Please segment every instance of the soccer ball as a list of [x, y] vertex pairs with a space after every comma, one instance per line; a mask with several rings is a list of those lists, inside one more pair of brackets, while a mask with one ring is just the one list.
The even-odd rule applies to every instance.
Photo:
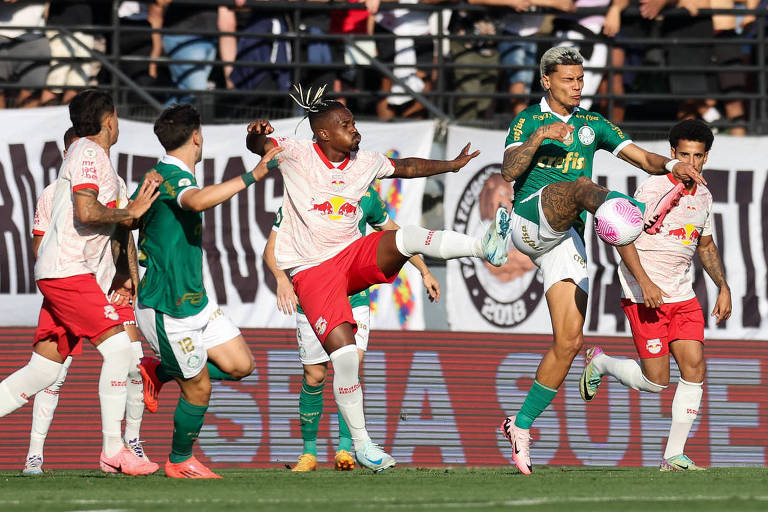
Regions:
[[615, 198], [606, 201], [596, 209], [594, 217], [594, 228], [600, 239], [611, 245], [618, 246], [627, 245], [635, 240], [643, 230], [643, 217], [640, 209], [626, 198]]

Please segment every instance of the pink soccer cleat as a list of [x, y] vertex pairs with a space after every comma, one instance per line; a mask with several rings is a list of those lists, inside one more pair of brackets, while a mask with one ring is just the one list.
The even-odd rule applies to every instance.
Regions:
[[532, 467], [530, 459], [530, 430], [518, 428], [514, 424], [515, 417], [509, 415], [502, 423], [499, 428], [512, 445], [513, 449], [513, 460], [516, 466], [522, 474], [529, 475], [532, 473]]
[[645, 224], [644, 229], [647, 234], [657, 234], [660, 230], [664, 219], [671, 209], [675, 207], [679, 202], [685, 191], [685, 185], [682, 183], [678, 183], [659, 200], [652, 212], [649, 212], [649, 219]]
[[156, 472], [159, 468], [158, 464], [144, 460], [136, 456], [132, 451], [124, 447], [115, 455], [107, 458], [103, 451], [100, 457], [100, 467], [102, 472], [109, 473], [121, 473], [131, 475], [147, 475]]

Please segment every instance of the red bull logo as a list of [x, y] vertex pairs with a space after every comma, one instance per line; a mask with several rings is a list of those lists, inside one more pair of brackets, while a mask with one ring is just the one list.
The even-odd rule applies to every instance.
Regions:
[[700, 233], [693, 224], [687, 224], [683, 227], [674, 229], [668, 231], [667, 236], [669, 236], [679, 240], [686, 245], [696, 244], [700, 237]]
[[310, 211], [316, 211], [332, 220], [338, 220], [345, 217], [348, 218], [352, 218], [356, 217], [358, 208], [357, 205], [341, 197], [335, 196], [326, 201], [315, 203], [314, 200], [311, 204]]

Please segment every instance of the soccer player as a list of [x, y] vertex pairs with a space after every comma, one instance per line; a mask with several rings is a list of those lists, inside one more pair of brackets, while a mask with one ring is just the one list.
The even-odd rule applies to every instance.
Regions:
[[[289, 277], [284, 271], [277, 268], [274, 251], [276, 235], [282, 220], [282, 209], [279, 208], [273, 228], [264, 250], [264, 260], [276, 279], [278, 309], [285, 314], [297, 313], [297, 339], [300, 359], [304, 368], [302, 386], [299, 398], [299, 412], [303, 445], [303, 451], [292, 471], [297, 472], [317, 470], [317, 456], [316, 439], [323, 406], [323, 391], [329, 358], [298, 302]], [[358, 225], [361, 234], [365, 234], [367, 224], [376, 231], [400, 229], [398, 225], [389, 217], [384, 202], [373, 187], [369, 187], [360, 203], [363, 215]], [[370, 301], [368, 288], [348, 298], [357, 326], [355, 340], [361, 366], [367, 349], [370, 330]], [[343, 417], [339, 411], [339, 442], [334, 462], [336, 470], [352, 470], [356, 464], [351, 454], [352, 438]], [[420, 256], [416, 255], [409, 260], [422, 274], [423, 283], [432, 301], [438, 301], [440, 293], [439, 283]]]
[[157, 395], [163, 383], [174, 379], [182, 390], [175, 412], [171, 452], [165, 466], [166, 476], [173, 478], [221, 478], [193, 456], [193, 445], [201, 430], [212, 390], [211, 380], [239, 380], [250, 375], [254, 367], [253, 357], [238, 329], [206, 293], [202, 272], [202, 212], [224, 202], [267, 174], [267, 162], [281, 150], [273, 148], [252, 171], [219, 184], [198, 187], [193, 168], [202, 159], [203, 139], [200, 116], [192, 105], [172, 105], [161, 113], [154, 125], [154, 132], [166, 152], [154, 168], [164, 179], [159, 197], [142, 219], [139, 238], [139, 262], [146, 270], [139, 287], [136, 315], [139, 327], [160, 359], [144, 358], [140, 367], [145, 385], [145, 403], [151, 412], [157, 411]]
[[[603, 188], [591, 181], [593, 156], [598, 149], [606, 150], [650, 174], [672, 173], [677, 180], [705, 181], [691, 164], [648, 152], [633, 144], [623, 131], [596, 113], [579, 109], [583, 79], [582, 56], [573, 48], [557, 47], [544, 52], [540, 64], [541, 83], [546, 92], [540, 103], [523, 110], [511, 123], [502, 164], [502, 176], [508, 181], [514, 181], [515, 194], [510, 222], [510, 235], [516, 248], [531, 258], [543, 274], [545, 294], [553, 328], [553, 345], [542, 359], [533, 384], [518, 414], [505, 418], [500, 428], [513, 446], [513, 459], [521, 473], [528, 474], [532, 471], [529, 446], [531, 425], [553, 400], [583, 342], [583, 327], [589, 287], [583, 233], [586, 211], [593, 213], [607, 199], [625, 197], [643, 211], [645, 205], [623, 194]], [[649, 230], [657, 230], [667, 211], [682, 195], [684, 186], [678, 185], [647, 212]]]
[[275, 255], [278, 268], [289, 271], [295, 292], [308, 320], [334, 367], [334, 396], [352, 437], [358, 462], [375, 472], [394, 466], [395, 460], [371, 440], [365, 427], [362, 389], [358, 378], [359, 360], [355, 343], [356, 323], [347, 297], [378, 283], [392, 282], [404, 264], [416, 253], [440, 259], [467, 257], [486, 258], [498, 267], [507, 261], [506, 238], [509, 218], [505, 211], [499, 212], [481, 241], [452, 231], [434, 231], [415, 226], [407, 226], [395, 231], [382, 231], [362, 237], [358, 226], [362, 213], [360, 202], [369, 186], [378, 178], [413, 178], [458, 171], [480, 152], [469, 153], [469, 143], [454, 160], [442, 161], [411, 158], [393, 160], [380, 153], [359, 150], [361, 137], [355, 126], [354, 116], [342, 103], [322, 99], [322, 94], [308, 92], [296, 102], [305, 108], [316, 142], [280, 137], [268, 137], [275, 131], [267, 120], [258, 120], [249, 124], [246, 145], [252, 152], [263, 155], [276, 147], [282, 148], [279, 168], [284, 180], [283, 219], [275, 241]]
[[[141, 375], [138, 369], [138, 364], [142, 356], [141, 341], [136, 327], [132, 304], [133, 285], [125, 289], [122, 285], [127, 280], [125, 276], [130, 275], [130, 269], [122, 269], [112, 282], [110, 268], [114, 263], [108, 258], [103, 258], [98, 273], [100, 286], [111, 300], [132, 342], [133, 360], [130, 365], [126, 387], [127, 397], [126, 401], [124, 443], [139, 457], [148, 461], [140, 439], [139, 432], [144, 410]], [[43, 448], [59, 399], [59, 392], [65, 380], [74, 355], [80, 354], [82, 342], [78, 341], [64, 361], [55, 383], [35, 395], [28, 453], [22, 474], [30, 476], [43, 474]], [[33, 252], [36, 259], [38, 249], [45, 233], [48, 229], [56, 181], [44, 188], [37, 202], [33, 226]], [[64, 133], [64, 158], [72, 143], [78, 139], [73, 126]], [[126, 258], [120, 258], [122, 263], [135, 267], [136, 263], [135, 250], [130, 250], [131, 262]], [[133, 249], [132, 238], [127, 249]]]
[[139, 457], [125, 446], [121, 434], [121, 423], [126, 407], [126, 382], [133, 356], [130, 339], [114, 306], [108, 300], [97, 279], [99, 271], [105, 267], [114, 274], [114, 264], [103, 266], [104, 258], [111, 260], [110, 238], [117, 224], [132, 229], [135, 220], [142, 216], [156, 198], [157, 180], [147, 179], [136, 197], [123, 208], [116, 208], [118, 201], [126, 199], [126, 186], [110, 164], [109, 149], [118, 139], [118, 118], [111, 96], [105, 92], [91, 89], [80, 92], [69, 105], [70, 118], [79, 140], [72, 145], [63, 163], [55, 188], [49, 226], [38, 249], [35, 271], [37, 284], [44, 297], [35, 338], [33, 354], [28, 364], [0, 382], [0, 418], [27, 403], [29, 397], [54, 384], [62, 371], [64, 362], [81, 337], [89, 338], [103, 356], [99, 385], [103, 439], [100, 466], [102, 471], [132, 474], [148, 474], [157, 470], [157, 465]]
[[[711, 225], [712, 196], [705, 186], [687, 180], [684, 196], [666, 217], [659, 232], [655, 234], [642, 233], [634, 243], [618, 248], [622, 261], [618, 271], [623, 290], [622, 306], [631, 328], [634, 343], [641, 360], [641, 365], [630, 359], [619, 359], [608, 356], [598, 347], [588, 348], [580, 384], [580, 391], [585, 402], [593, 400], [604, 375], [610, 375], [626, 386], [636, 390], [659, 393], [668, 387], [670, 376], [669, 353], [673, 355], [681, 374], [672, 403], [672, 421], [666, 446], [660, 466], [661, 471], [702, 470], [684, 452], [685, 442], [699, 411], [706, 368], [703, 351], [704, 321], [701, 307], [692, 288], [692, 260], [696, 252], [704, 268], [720, 291], [711, 314], [719, 323], [728, 319], [731, 313], [731, 296], [717, 248], [713, 240]], [[685, 120], [674, 126], [669, 135], [672, 158], [688, 162], [701, 173], [714, 138], [710, 129], [700, 120]], [[677, 182], [671, 175], [650, 177], [634, 194], [639, 201], [652, 202], [667, 193]]]

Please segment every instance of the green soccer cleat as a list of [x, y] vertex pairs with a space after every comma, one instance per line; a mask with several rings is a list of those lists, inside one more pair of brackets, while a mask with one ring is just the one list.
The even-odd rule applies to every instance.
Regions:
[[581, 396], [583, 400], [588, 402], [593, 400], [601, 383], [602, 376], [595, 371], [593, 363], [594, 358], [604, 353], [599, 347], [591, 347], [586, 352], [584, 364], [584, 368], [579, 385]]
[[697, 466], [691, 459], [684, 454], [681, 454], [662, 460], [658, 469], [663, 472], [678, 471], [703, 471], [707, 468]]

